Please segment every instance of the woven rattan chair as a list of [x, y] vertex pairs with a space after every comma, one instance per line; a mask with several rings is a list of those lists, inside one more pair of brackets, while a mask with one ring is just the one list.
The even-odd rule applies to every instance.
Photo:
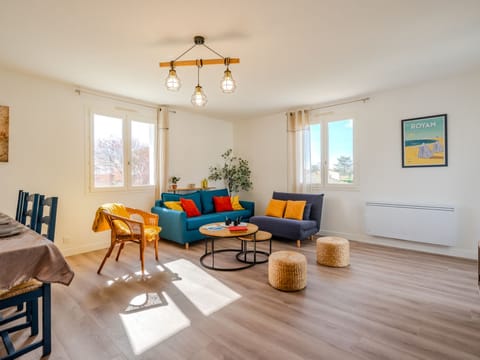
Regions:
[[[158, 262], [158, 249], [159, 233], [162, 229], [158, 225], [158, 215], [150, 213], [137, 209], [126, 207], [121, 204], [105, 204], [98, 209], [92, 229], [95, 231], [111, 230], [111, 244], [97, 272], [100, 273], [107, 259], [111, 254], [115, 246], [119, 244], [116, 260], [117, 261], [126, 242], [133, 242], [138, 244], [140, 249], [140, 256], [142, 275], [144, 272], [144, 251], [148, 242], [154, 242], [155, 258]], [[134, 214], [140, 216], [144, 221], [140, 221], [129, 218]]]

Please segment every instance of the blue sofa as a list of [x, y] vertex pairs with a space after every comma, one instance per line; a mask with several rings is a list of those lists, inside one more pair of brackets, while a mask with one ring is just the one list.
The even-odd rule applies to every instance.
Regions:
[[[197, 230], [202, 226], [209, 223], [220, 222], [224, 222], [226, 217], [234, 219], [242, 216], [242, 221], [249, 221], [250, 217], [254, 215], [254, 202], [246, 201], [239, 201], [244, 210], [236, 210], [216, 213], [213, 201], [213, 196], [228, 196], [227, 188], [218, 190], [197, 191], [187, 194], [182, 194], [162, 193], [162, 200], [156, 200], [155, 205], [151, 208], [151, 212], [159, 215], [158, 225], [162, 227], [161, 238], [184, 244], [187, 249], [188, 244], [206, 238]], [[169, 209], [164, 204], [165, 201], [179, 201], [181, 198], [192, 199], [202, 214], [197, 217], [187, 217], [185, 212]]]
[[273, 236], [297, 241], [297, 246], [300, 247], [301, 241], [319, 232], [320, 228], [324, 194], [305, 194], [295, 193], [273, 192], [272, 198], [279, 200], [295, 200], [293, 201], [304, 200], [307, 202], [304, 209], [303, 220], [298, 220], [281, 218], [269, 216], [254, 216], [250, 218], [250, 222], [257, 225], [260, 230], [270, 232]]

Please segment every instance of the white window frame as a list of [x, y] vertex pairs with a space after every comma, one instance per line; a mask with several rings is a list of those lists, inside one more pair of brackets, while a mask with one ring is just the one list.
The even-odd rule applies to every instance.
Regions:
[[[320, 124], [320, 138], [321, 143], [320, 148], [321, 154], [321, 184], [311, 183], [311, 191], [314, 193], [330, 189], [331, 190], [358, 190], [359, 179], [358, 168], [357, 134], [358, 124], [355, 114], [349, 113], [323, 112], [312, 111], [310, 118], [310, 125]], [[352, 146], [353, 154], [353, 182], [349, 184], [336, 184], [328, 183], [329, 151], [329, 131], [328, 127], [329, 123], [335, 122], [344, 120], [352, 120], [353, 132], [352, 130], [353, 142]]]
[[[132, 191], [150, 191], [155, 188], [157, 172], [157, 166], [155, 155], [153, 159], [153, 184], [149, 185], [133, 185], [133, 179], [131, 165], [131, 121], [148, 123], [154, 125], [154, 144], [153, 154], [157, 154], [157, 141], [156, 120], [138, 112], [131, 113], [127, 111], [119, 111], [115, 109], [93, 108], [88, 111], [89, 125], [89, 138], [88, 145], [89, 153], [88, 170], [89, 178], [88, 183], [90, 192]], [[122, 119], [123, 156], [124, 182], [124, 186], [95, 187], [94, 150], [94, 118], [95, 114]]]

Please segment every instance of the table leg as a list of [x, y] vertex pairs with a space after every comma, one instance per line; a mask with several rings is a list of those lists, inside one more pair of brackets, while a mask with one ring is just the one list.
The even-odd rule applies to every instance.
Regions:
[[211, 250], [212, 264], [212, 268], [215, 268], [214, 263], [214, 254], [215, 256], [214, 249], [214, 242], [213, 238], [210, 239], [211, 243]]
[[257, 244], [256, 239], [256, 233], [253, 234], [254, 250], [254, 264], [256, 264], [256, 242]]

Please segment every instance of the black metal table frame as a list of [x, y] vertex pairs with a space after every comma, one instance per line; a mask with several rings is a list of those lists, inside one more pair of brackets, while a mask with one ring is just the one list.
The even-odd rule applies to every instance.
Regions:
[[[241, 240], [241, 250], [236, 256], [237, 260], [241, 262], [254, 265], [263, 263], [268, 262], [268, 258], [272, 251], [272, 239], [271, 237], [268, 239], [269, 243], [269, 253], [260, 250], [256, 250], [256, 246], [257, 242], [262, 242], [267, 240], [256, 240], [255, 233], [253, 241], [254, 245], [254, 250], [248, 250], [248, 246], [249, 240]], [[257, 261], [257, 254], [261, 254], [267, 257], [263, 260]], [[247, 254], [253, 253], [253, 261], [247, 260]], [[243, 260], [241, 258], [243, 254]]]
[[[254, 250], [247, 250], [247, 243], [250, 241], [241, 240], [241, 248], [239, 249], [230, 248], [217, 250], [214, 249], [214, 243], [216, 239], [222, 239], [222, 237], [210, 237], [205, 239], [205, 252], [200, 258], [200, 262], [203, 267], [210, 269], [220, 271], [236, 271], [246, 269], [251, 267], [257, 264], [264, 263], [268, 260], [268, 253], [261, 251], [257, 251], [256, 246], [256, 233], [252, 233], [253, 237]], [[238, 261], [245, 264], [241, 266], [237, 267], [215, 267], [215, 254], [222, 252], [236, 252], [237, 254], [235, 257]], [[260, 261], [256, 261], [256, 257], [257, 253], [267, 255], [267, 259]], [[254, 261], [249, 261], [246, 259], [247, 253], [254, 253]], [[204, 260], [209, 256], [212, 258], [211, 265], [206, 264]], [[211, 242], [211, 251], [208, 251], [208, 245], [209, 239]], [[244, 260], [240, 259], [241, 255], [244, 255]], [[271, 238], [270, 240], [270, 254], [271, 252]]]

